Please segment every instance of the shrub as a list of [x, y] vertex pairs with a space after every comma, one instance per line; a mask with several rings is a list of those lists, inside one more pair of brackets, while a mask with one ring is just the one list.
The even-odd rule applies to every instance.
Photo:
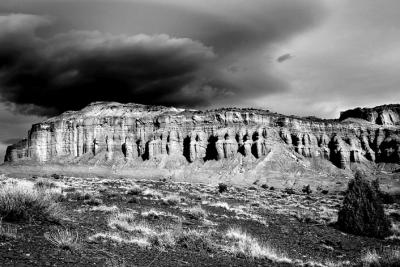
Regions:
[[42, 179], [38, 179], [35, 183], [34, 186], [40, 189], [48, 189], [55, 188], [58, 186], [55, 183], [50, 180], [44, 178], [40, 178]]
[[266, 189], [268, 189], [268, 185], [267, 184], [263, 184], [262, 183], [261, 188]]
[[24, 184], [16, 183], [17, 184], [5, 185], [0, 190], [0, 217], [7, 221], [36, 220], [58, 221], [61, 217], [62, 211], [59, 205], [54, 199], [54, 195], [46, 191], [36, 189], [36, 188], [28, 186]]
[[295, 194], [296, 193], [294, 189], [292, 188], [286, 188], [282, 191], [285, 193], [291, 195], [291, 194]]
[[63, 179], [64, 177], [64, 175], [54, 174], [53, 175], [52, 173], [51, 178], [56, 179]]
[[210, 233], [194, 230], [185, 230], [180, 233], [176, 238], [176, 242], [179, 246], [183, 248], [188, 249], [191, 251], [203, 251], [212, 252], [216, 249], [210, 237]]
[[184, 210], [184, 212], [186, 212], [191, 219], [200, 220], [204, 220], [207, 216], [207, 212], [200, 206], [196, 206]]
[[67, 193], [67, 198], [72, 200], [81, 201], [89, 200], [94, 197], [91, 193], [82, 191], [73, 191], [75, 192], [71, 192]]
[[381, 238], [387, 237], [390, 233], [390, 223], [384, 212], [383, 206], [377, 191], [378, 187], [376, 184], [372, 184], [364, 179], [363, 175], [359, 172], [357, 172], [354, 179], [349, 182], [348, 188], [343, 202], [343, 206], [339, 212], [337, 225], [342, 230], [353, 234]]
[[148, 188], [143, 191], [142, 191], [141, 195], [145, 196], [152, 197], [160, 199], [162, 196], [163, 195], [159, 192], [153, 189], [150, 189]]
[[228, 191], [228, 186], [224, 183], [219, 183], [218, 185], [218, 189], [219, 193], [223, 193]]
[[312, 191], [310, 187], [310, 185], [305, 185], [307, 186], [303, 186], [302, 191], [304, 193], [308, 195], [312, 193]]
[[49, 233], [45, 233], [44, 235], [47, 240], [54, 245], [60, 248], [64, 249], [71, 250], [75, 249], [79, 247], [79, 237], [77, 232], [73, 232], [67, 229], [57, 229], [54, 231]]
[[134, 186], [128, 190], [127, 193], [129, 195], [140, 195], [143, 191], [143, 190], [140, 186], [136, 185], [132, 185]]
[[84, 200], [84, 203], [91, 206], [98, 206], [103, 204], [103, 203], [102, 199], [98, 198], [95, 197], [91, 195], [89, 199]]
[[179, 195], [175, 194], [171, 194], [169, 195], [168, 195], [162, 199], [164, 204], [171, 205], [176, 205], [180, 203], [181, 201], [181, 197]]

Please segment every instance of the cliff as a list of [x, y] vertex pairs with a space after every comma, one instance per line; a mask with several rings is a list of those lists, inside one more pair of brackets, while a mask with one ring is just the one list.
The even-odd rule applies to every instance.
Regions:
[[[79, 111], [70, 111], [32, 126], [27, 139], [8, 147], [5, 162], [17, 162], [28, 160], [39, 162], [61, 162], [99, 164], [110, 162], [124, 162], [140, 164], [167, 156], [182, 158], [188, 163], [240, 158], [264, 159], [272, 151], [278, 147], [303, 158], [320, 158], [328, 160], [338, 167], [344, 169], [349, 168], [351, 163], [386, 162], [400, 163], [400, 148], [399, 105], [385, 106], [372, 109], [356, 109], [341, 113], [340, 121], [286, 116], [264, 110], [235, 108], [200, 111], [157, 106], [103, 102], [96, 102]], [[361, 120], [347, 120], [350, 116]]]
[[357, 108], [341, 112], [340, 119], [342, 121], [348, 118], [359, 118], [375, 124], [384, 125], [400, 125], [400, 105], [395, 105], [385, 105], [379, 106], [372, 108]]

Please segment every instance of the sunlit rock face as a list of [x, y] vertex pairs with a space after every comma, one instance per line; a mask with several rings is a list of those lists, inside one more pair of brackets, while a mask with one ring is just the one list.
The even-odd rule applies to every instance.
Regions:
[[238, 157], [252, 157], [259, 159], [267, 156], [276, 144], [284, 145], [290, 150], [307, 158], [319, 157], [329, 160], [339, 168], [350, 168], [351, 162], [358, 163], [363, 161], [400, 163], [400, 131], [397, 125], [399, 114], [395, 109], [376, 111], [378, 115], [366, 115], [362, 112], [343, 112], [342, 117], [347, 119], [349, 114], [361, 115], [355, 118], [363, 120], [367, 117], [369, 122], [326, 120], [279, 115], [265, 110], [232, 108], [207, 111], [186, 110], [168, 107], [104, 102], [96, 102], [79, 111], [70, 111], [32, 126], [27, 138], [7, 148], [5, 162], [16, 162], [26, 160], [41, 162], [52, 162], [84, 159], [91, 163], [90, 159], [100, 157], [106, 162], [122, 156], [126, 161], [146, 161], [165, 156], [182, 156], [190, 163], [198, 161], [203, 162], [209, 160], [226, 160]]

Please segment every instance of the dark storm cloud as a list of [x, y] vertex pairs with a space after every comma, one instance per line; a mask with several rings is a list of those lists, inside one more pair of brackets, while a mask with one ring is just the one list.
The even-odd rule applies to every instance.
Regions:
[[79, 109], [91, 102], [100, 100], [126, 102], [135, 102], [147, 104], [185, 105], [189, 103], [198, 105], [208, 100], [201, 95], [194, 93], [185, 99], [177, 97], [171, 98], [170, 95], [178, 95], [183, 88], [197, 80], [200, 72], [215, 58], [212, 49], [188, 38], [172, 38], [167, 35], [114, 35], [91, 31], [72, 31], [44, 39], [34, 34], [37, 27], [51, 23], [46, 18], [30, 15], [15, 14], [0, 17], [0, 93], [3, 101], [17, 104], [16, 109], [25, 113], [33, 113], [41, 115], [49, 115], [71, 109]]
[[[242, 103], [248, 99], [287, 91], [289, 87], [286, 81], [277, 76], [273, 70], [275, 46], [315, 26], [324, 15], [323, 5], [317, 0], [294, 1], [290, 0], [254, 0], [251, 4], [246, 1], [233, 0], [209, 1], [154, 0], [148, 1], [117, 1], [112, 4], [101, 1], [39, 1], [35, 4], [21, 0], [20, 11], [37, 13], [44, 10], [56, 23], [40, 15], [13, 14], [0, 16], [0, 98], [5, 103], [11, 103], [14, 110], [21, 113], [48, 116], [72, 109], [79, 109], [96, 100], [171, 105], [189, 107], [203, 107]], [[154, 16], [140, 16], [141, 11], [145, 11]], [[174, 38], [170, 36], [182, 36], [188, 38]]]

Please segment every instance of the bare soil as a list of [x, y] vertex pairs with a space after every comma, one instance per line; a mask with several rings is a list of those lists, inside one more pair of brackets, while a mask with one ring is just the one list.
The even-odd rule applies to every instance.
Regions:
[[[164, 216], [142, 217], [144, 221], [154, 225], [173, 224], [178, 217], [183, 229], [214, 230], [221, 235], [233, 226], [242, 229], [262, 243], [268, 244], [297, 263], [310, 264], [315, 261], [329, 267], [329, 262], [344, 265], [359, 265], [361, 257], [366, 251], [400, 246], [399, 237], [385, 240], [350, 235], [337, 230], [334, 225], [343, 197], [341, 192], [325, 192], [317, 191], [308, 195], [298, 190], [294, 192], [285, 192], [259, 184], [242, 187], [228, 186], [228, 192], [219, 193], [217, 187], [203, 184], [178, 183], [164, 179], [158, 181], [145, 179], [141, 180], [121, 177], [111, 179], [101, 178], [47, 177], [57, 188], [61, 188], [65, 198], [60, 202], [64, 210], [64, 218], [59, 224], [47, 222], [1, 223], [17, 229], [17, 237], [0, 236], [0, 266], [290, 266], [294, 264], [278, 263], [265, 258], [255, 258], [237, 255], [221, 250], [212, 250], [197, 244], [176, 244], [173, 248], [161, 249], [154, 246], [145, 248], [132, 244], [103, 239], [91, 239], [95, 234], [109, 231], [108, 218], [115, 211], [95, 210], [95, 207], [117, 207], [120, 212], [133, 211], [140, 217], [142, 212], [152, 209], [168, 215]], [[64, 249], [56, 246], [45, 239], [45, 234], [59, 228], [68, 229], [79, 234], [79, 246], [74, 249]], [[185, 212], [186, 207], [202, 207], [208, 214], [206, 221], [194, 219]], [[102, 203], [94, 204], [84, 200], [77, 200], [72, 197], [74, 192], [86, 193], [100, 199]], [[399, 204], [391, 204], [384, 207], [394, 223], [399, 223]], [[174, 205], [166, 204], [164, 198], [170, 194], [178, 194], [182, 201]], [[157, 193], [148, 195], [138, 194], [129, 191], [137, 186], [143, 190], [150, 189]], [[35, 182], [39, 177], [25, 179]]]

